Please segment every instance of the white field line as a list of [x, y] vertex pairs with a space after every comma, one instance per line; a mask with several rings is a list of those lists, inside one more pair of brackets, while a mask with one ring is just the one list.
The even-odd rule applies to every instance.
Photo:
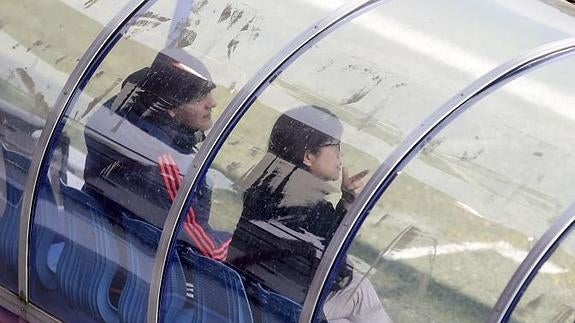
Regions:
[[[403, 260], [420, 258], [425, 257], [431, 257], [434, 253], [436, 256], [447, 255], [465, 252], [490, 251], [494, 251], [498, 253], [502, 256], [516, 263], [520, 263], [527, 256], [527, 252], [516, 248], [507, 242], [503, 241], [493, 243], [473, 242], [466, 242], [458, 244], [447, 244], [439, 246], [434, 250], [433, 247], [419, 247], [409, 248], [393, 252], [384, 257], [389, 260]], [[541, 273], [552, 274], [561, 274], [570, 271], [548, 261], [540, 270]]]
[[[476, 78], [481, 76], [502, 63], [479, 55], [468, 49], [464, 48], [465, 44], [458, 44], [441, 39], [441, 35], [434, 35], [387, 17], [383, 19], [379, 16], [373, 14], [363, 16], [353, 22], [368, 31], [380, 36], [373, 39], [386, 39], [394, 42], [412, 51], [420, 54], [441, 64], [463, 72]], [[572, 108], [575, 104], [575, 97], [572, 93], [559, 90], [540, 81], [525, 78], [521, 78], [504, 87], [504, 90], [523, 100], [536, 106], [541, 106], [571, 119], [575, 119], [575, 112]], [[324, 6], [320, 1], [312, 4], [320, 7]], [[525, 52], [527, 48], [518, 52]]]
[[[516, 263], [520, 263], [526, 257], [527, 252], [516, 248], [507, 242], [503, 241], [493, 243], [475, 242], [465, 242], [457, 244], [447, 244], [438, 246], [434, 252], [433, 247], [417, 247], [404, 249], [399, 251], [395, 251], [384, 257], [389, 260], [406, 260], [432, 256], [435, 252], [436, 256], [453, 254], [465, 252], [490, 251], [494, 251], [498, 253], [502, 256]], [[83, 171], [85, 160], [85, 155], [73, 148], [69, 152], [69, 161], [68, 184], [75, 187], [80, 188], [83, 186]], [[548, 274], [560, 274], [568, 272], [569, 270], [561, 267], [550, 262], [548, 262], [541, 268], [540, 272]], [[481, 216], [475, 211], [476, 215]]]
[[[475, 77], [479, 77], [498, 65], [498, 63], [465, 50], [460, 46], [426, 34], [422, 31], [412, 29], [392, 20], [386, 20], [376, 21], [374, 16], [368, 16], [366, 27], [370, 30], [417, 52], [438, 62], [469, 74]], [[521, 78], [503, 88], [517, 97], [537, 106], [543, 106], [550, 110], [569, 118], [575, 119], [575, 113], [571, 107], [575, 104], [575, 98], [572, 94], [561, 91], [539, 81], [525, 78]]]
[[471, 207], [461, 202], [457, 201], [456, 200], [456, 204], [462, 208], [466, 211], [470, 213], [483, 219], [485, 218], [477, 211]]

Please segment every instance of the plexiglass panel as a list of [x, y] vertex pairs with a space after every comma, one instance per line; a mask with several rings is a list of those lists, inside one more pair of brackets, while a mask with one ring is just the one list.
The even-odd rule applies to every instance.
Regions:
[[[164, 221], [184, 175], [215, 118], [257, 69], [305, 27], [326, 14], [327, 8], [310, 8], [293, 19], [299, 7], [262, 1], [166, 1], [157, 2], [135, 22], [97, 67], [66, 113], [50, 155], [50, 170], [42, 175], [35, 206], [31, 267], [39, 276], [31, 284], [31, 301], [64, 321], [144, 322], [146, 318], [150, 283], [157, 247]], [[186, 320], [194, 316], [195, 302], [191, 280], [190, 265], [183, 255], [170, 259], [169, 281], [164, 288], [169, 294], [165, 302], [164, 321]], [[195, 236], [185, 233], [182, 244], [189, 244]], [[198, 205], [198, 218], [202, 215]]]
[[[575, 123], [572, 107], [575, 101], [571, 88], [575, 85], [573, 74], [564, 71], [575, 71], [575, 58], [570, 56], [532, 72], [510, 83], [478, 102], [429, 141], [412, 161], [395, 179], [366, 219], [347, 256], [361, 276], [375, 285], [379, 296], [394, 321], [405, 322], [484, 322], [513, 273], [537, 240], [575, 198], [575, 193], [570, 188], [575, 175], [570, 166], [575, 159], [575, 136], [572, 130]], [[564, 262], [551, 260], [541, 270], [541, 275], [566, 286], [570, 283], [569, 269]]]
[[[182, 216], [181, 233], [202, 229], [188, 220], [198, 213], [195, 206], [201, 201], [212, 202], [208, 213], [210, 226], [233, 234], [230, 241], [218, 235], [202, 234], [188, 252], [198, 259], [226, 260], [220, 275], [235, 283], [217, 285], [218, 293], [215, 297], [237, 305], [244, 313], [246, 296], [255, 321], [279, 320], [289, 322], [297, 320], [304, 299], [324, 249], [345, 213], [347, 204], [361, 190], [362, 184], [387, 156], [424, 117], [477, 77], [506, 60], [533, 46], [564, 37], [565, 33], [526, 18], [497, 2], [421, 1], [391, 1], [372, 12], [355, 19], [314, 46], [290, 66], [261, 94], [224, 144], [203, 180], [198, 185]], [[350, 266], [340, 271], [337, 286], [321, 314], [330, 320], [361, 315], [367, 321], [389, 321], [386, 300], [376, 296], [379, 286], [361, 279], [361, 264], [356, 264], [360, 269], [352, 269], [353, 257], [348, 258]], [[360, 293], [366, 296], [365, 307], [347, 304], [347, 298]], [[502, 28], [521, 39], [515, 42], [503, 42]], [[216, 302], [206, 302], [205, 309], [229, 315], [224, 308], [209, 308]], [[520, 37], [526, 29], [542, 31], [533, 37]], [[211, 197], [203, 193], [205, 182], [212, 188]]]
[[[575, 305], [573, 301], [575, 294], [573, 273], [574, 269], [573, 259], [575, 242], [572, 231], [570, 232], [550, 258], [544, 264], [530, 284], [528, 288], [515, 308], [509, 322], [547, 322], [562, 323], [573, 322], [575, 319]], [[556, 269], [552, 273], [550, 269]]]
[[4, 260], [0, 268], [0, 285], [9, 287], [12, 291], [17, 291], [17, 263], [20, 215], [22, 203], [21, 198], [32, 155], [48, 114], [52, 109], [58, 95], [81, 56], [103, 27], [123, 4], [119, 4], [115, 1], [102, 1], [83, 4], [63, 0], [34, 1], [6, 0], [0, 2], [0, 139], [2, 150], [0, 180], [4, 189], [0, 194], [0, 247], [0, 258]]

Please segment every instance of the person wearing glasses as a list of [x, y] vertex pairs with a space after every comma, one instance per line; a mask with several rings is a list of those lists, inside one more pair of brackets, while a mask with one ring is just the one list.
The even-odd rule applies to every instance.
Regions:
[[[302, 305], [324, 250], [336, 231], [349, 207], [364, 186], [363, 178], [368, 174], [366, 170], [351, 176], [342, 165], [340, 146], [340, 138], [343, 128], [338, 117], [323, 107], [309, 105], [289, 110], [279, 117], [272, 128], [267, 153], [242, 180], [241, 186], [244, 190], [242, 213], [229, 247], [227, 261], [246, 277], [248, 295], [256, 321], [265, 321], [270, 311], [275, 311], [261, 295], [279, 295]], [[343, 265], [324, 307], [324, 315], [328, 322], [391, 322], [369, 280], [356, 277], [350, 265]], [[325, 198], [330, 194], [339, 192], [341, 197], [335, 206]], [[330, 183], [339, 179], [341, 174], [341, 186], [338, 190]]]

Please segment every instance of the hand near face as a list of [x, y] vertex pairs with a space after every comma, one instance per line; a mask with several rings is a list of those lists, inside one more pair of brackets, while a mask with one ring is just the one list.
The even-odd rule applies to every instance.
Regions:
[[363, 178], [368, 174], [369, 170], [364, 170], [350, 177], [346, 167], [343, 167], [342, 170], [342, 184], [341, 182], [342, 200], [344, 201], [344, 205], [347, 209], [351, 205], [362, 190], [365, 185]]

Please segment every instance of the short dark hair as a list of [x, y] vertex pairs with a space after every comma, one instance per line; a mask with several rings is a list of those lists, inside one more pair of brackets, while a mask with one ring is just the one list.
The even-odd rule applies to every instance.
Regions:
[[268, 147], [269, 152], [299, 167], [305, 168], [303, 164], [304, 156], [306, 152], [317, 153], [323, 144], [333, 140], [339, 140], [343, 129], [342, 125], [338, 117], [333, 113], [325, 108], [313, 105], [308, 105], [285, 111], [276, 121], [271, 132]]

